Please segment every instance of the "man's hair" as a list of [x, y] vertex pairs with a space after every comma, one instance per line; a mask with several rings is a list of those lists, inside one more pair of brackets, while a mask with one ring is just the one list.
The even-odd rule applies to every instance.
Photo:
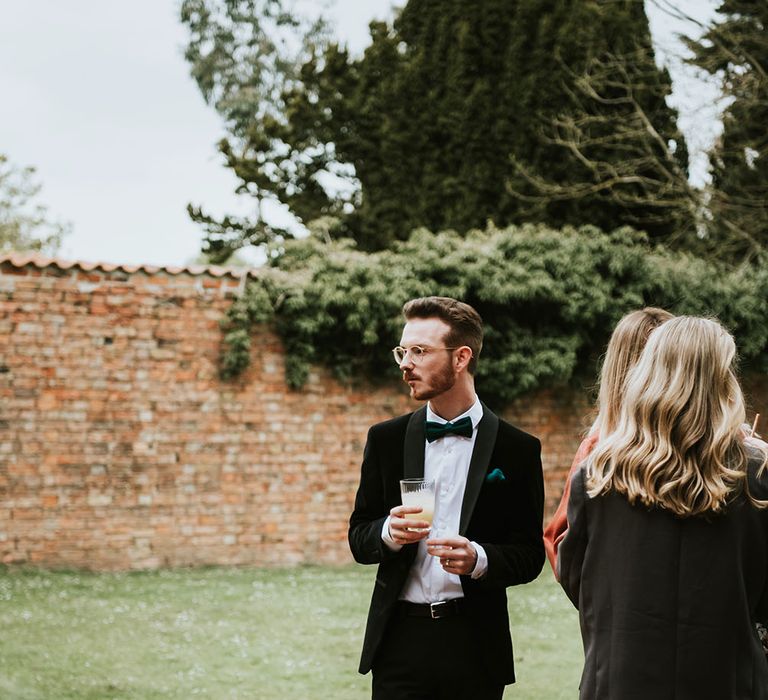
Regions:
[[450, 329], [445, 339], [446, 346], [451, 347], [468, 346], [472, 351], [472, 357], [468, 365], [468, 372], [474, 376], [482, 347], [483, 335], [483, 326], [481, 317], [474, 308], [467, 304], [448, 297], [431, 296], [411, 300], [405, 303], [402, 311], [406, 320], [418, 318], [437, 318], [448, 325]]

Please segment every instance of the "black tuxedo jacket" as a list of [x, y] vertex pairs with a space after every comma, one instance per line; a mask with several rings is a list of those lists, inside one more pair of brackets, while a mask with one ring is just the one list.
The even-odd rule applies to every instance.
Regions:
[[[514, 682], [513, 656], [507, 609], [506, 586], [530, 582], [540, 573], [545, 557], [542, 537], [543, 485], [539, 441], [498, 418], [483, 405], [483, 417], [479, 424], [461, 510], [459, 534], [483, 546], [488, 556], [488, 571], [482, 579], [474, 580], [469, 576], [461, 576], [467, 612], [471, 619], [475, 639], [470, 641], [482, 650], [490, 677], [505, 684]], [[392, 507], [401, 504], [399, 479], [422, 477], [424, 472], [426, 406], [412, 413], [375, 425], [369, 431], [361, 469], [361, 477], [348, 532], [350, 548], [357, 563], [379, 565], [369, 612], [359, 672], [366, 673], [370, 670], [416, 553], [417, 544], [406, 545], [398, 552], [391, 551], [381, 540], [383, 523]]]

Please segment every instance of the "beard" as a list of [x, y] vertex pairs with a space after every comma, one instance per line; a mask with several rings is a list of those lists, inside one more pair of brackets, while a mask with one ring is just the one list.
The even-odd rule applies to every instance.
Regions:
[[414, 385], [410, 386], [410, 394], [413, 399], [420, 401], [425, 401], [430, 400], [452, 389], [456, 382], [456, 378], [450, 366], [450, 362], [446, 362], [440, 369], [433, 372], [431, 377], [425, 382], [418, 372], [405, 372], [403, 379], [407, 382], [415, 379], [419, 381], [419, 385]]

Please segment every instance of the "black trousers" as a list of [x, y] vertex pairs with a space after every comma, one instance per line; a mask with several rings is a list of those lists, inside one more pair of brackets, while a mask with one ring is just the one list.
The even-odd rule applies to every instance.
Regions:
[[372, 671], [372, 700], [501, 700], [505, 685], [488, 681], [488, 671], [470, 625], [469, 612], [439, 619], [409, 616], [400, 607], [389, 625], [381, 646], [377, 652]]

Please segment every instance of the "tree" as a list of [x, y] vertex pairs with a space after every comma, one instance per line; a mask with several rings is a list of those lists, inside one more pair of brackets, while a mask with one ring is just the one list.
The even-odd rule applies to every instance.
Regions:
[[543, 139], [552, 145], [554, 159], [556, 151], [566, 155], [569, 170], [547, 174], [516, 159], [517, 177], [510, 182], [511, 191], [530, 206], [530, 219], [541, 219], [563, 225], [568, 222], [590, 222], [608, 231], [618, 221], [649, 233], [655, 240], [692, 250], [701, 248], [697, 235], [704, 225], [705, 214], [702, 192], [689, 182], [685, 141], [675, 125], [674, 112], [665, 105], [671, 86], [665, 72], [656, 68], [652, 51], [647, 47], [640, 47], [627, 54], [605, 54], [591, 59], [582, 74], [574, 76], [570, 102], [565, 111], [557, 115], [543, 130]]
[[[654, 67], [648, 25], [642, 5], [632, 0], [606, 2], [567, 0], [441, 0], [409, 0], [391, 26], [383, 22], [371, 23], [371, 43], [361, 58], [352, 59], [344, 48], [318, 33], [303, 33], [301, 68], [294, 60], [277, 90], [267, 96], [254, 89], [250, 112], [229, 127], [242, 140], [238, 154], [224, 146], [229, 164], [243, 181], [243, 190], [255, 189], [281, 200], [304, 224], [326, 215], [339, 221], [331, 234], [353, 237], [363, 249], [377, 250], [407, 238], [413, 228], [453, 229], [463, 233], [491, 219], [499, 225], [532, 220], [554, 224], [595, 222], [609, 229], [626, 223], [641, 224], [653, 236], [665, 236], [677, 227], [677, 221], [662, 220], [647, 206], [663, 185], [649, 186], [650, 196], [631, 205], [605, 196], [605, 189], [577, 198], [535, 201], [534, 178], [563, 184], [595, 177], [577, 154], [562, 148], [542, 133], [555, 117], [581, 104], [575, 81], [594, 61], [607, 55], [640, 56], [641, 65], [625, 64], [634, 82], [634, 97], [663, 143], [675, 142], [674, 163], [685, 171], [685, 146], [675, 126], [675, 113], [664, 103], [670, 84], [668, 75]], [[256, 20], [232, 14], [208, 39], [228, 61], [206, 62], [188, 52], [195, 74], [206, 74], [211, 85], [241, 89], [253, 72], [244, 40]], [[590, 125], [590, 135], [604, 142], [629, 114], [629, 106], [606, 100], [599, 104], [602, 126]], [[624, 156], [620, 139], [618, 145], [591, 150], [609, 165]], [[652, 137], [634, 132], [642, 147], [655, 148]], [[643, 55], [628, 52], [639, 45], [648, 49]]]
[[11, 164], [6, 155], [0, 152], [0, 251], [38, 251], [53, 254], [59, 249], [62, 239], [69, 229], [69, 225], [49, 220], [47, 207], [35, 201], [43, 186], [34, 181], [35, 168], [31, 167], [20, 168]]
[[541, 112], [543, 118], [536, 127], [539, 140], [546, 144], [532, 159], [515, 156], [516, 174], [509, 182], [510, 189], [530, 206], [528, 217], [555, 225], [590, 223], [607, 230], [619, 223], [644, 230], [655, 240], [691, 243], [700, 213], [700, 198], [688, 182], [688, 155], [685, 141], [676, 124], [677, 112], [666, 104], [671, 91], [671, 79], [667, 71], [657, 67], [644, 4], [627, 0], [611, 3], [581, 3], [553, 29], [555, 36], [548, 50], [559, 66], [558, 79], [565, 97]]
[[205, 228], [204, 252], [214, 263], [223, 262], [238, 248], [292, 237], [287, 229], [270, 224], [263, 214], [264, 200], [291, 201], [295, 188], [290, 182], [304, 172], [306, 155], [294, 146], [286, 101], [314, 42], [323, 36], [323, 22], [304, 22], [284, 0], [183, 0], [179, 15], [191, 34], [185, 55], [205, 100], [223, 116], [230, 135], [219, 143], [220, 151], [241, 182], [238, 192], [252, 196], [256, 204], [256, 216], [250, 219], [227, 216], [219, 220], [208, 214], [199, 206], [188, 205], [190, 216]]
[[733, 256], [749, 258], [764, 253], [768, 242], [768, 91], [768, 3], [745, 0], [724, 0], [717, 11], [724, 19], [713, 24], [699, 40], [688, 40], [687, 44], [693, 52], [692, 62], [711, 74], [720, 78], [727, 105], [723, 114], [723, 133], [710, 154], [712, 181], [709, 205], [711, 211], [713, 240], [721, 246], [725, 243]]

